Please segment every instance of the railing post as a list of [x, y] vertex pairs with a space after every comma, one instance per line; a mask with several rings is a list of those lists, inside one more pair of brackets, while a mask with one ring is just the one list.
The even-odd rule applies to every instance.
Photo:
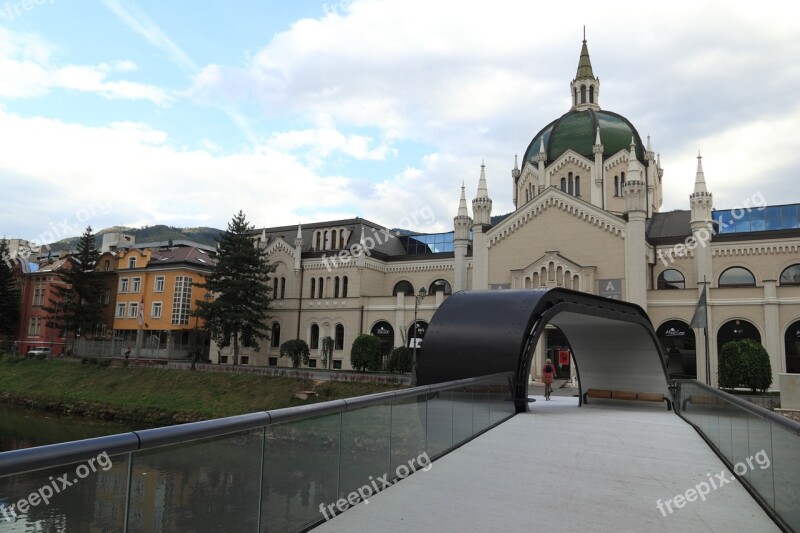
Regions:
[[264, 492], [264, 471], [265, 465], [266, 443], [266, 430], [267, 426], [264, 426], [262, 430], [262, 441], [261, 456], [259, 493], [258, 509], [257, 532], [262, 531], [262, 516]]
[[130, 509], [132, 486], [132, 474], [133, 456], [133, 452], [129, 452], [128, 455], [127, 481], [126, 486], [126, 493], [125, 512], [123, 532], [126, 533], [129, 531], [129, 518], [131, 510]]

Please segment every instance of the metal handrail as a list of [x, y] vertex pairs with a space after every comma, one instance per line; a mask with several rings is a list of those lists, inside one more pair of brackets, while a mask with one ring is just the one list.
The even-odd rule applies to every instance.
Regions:
[[[775, 413], [771, 411], [721, 390], [713, 388], [706, 384], [695, 380], [681, 379], [677, 379], [673, 381], [679, 384], [686, 383], [698, 387], [711, 394], [723, 399], [752, 414], [758, 416], [776, 424], [787, 430], [800, 436], [800, 423]], [[683, 411], [683, 405], [679, 406]]]
[[171, 426], [134, 431], [126, 433], [10, 451], [0, 453], [0, 476], [13, 475], [87, 460], [103, 452], [110, 456], [225, 435], [271, 425], [357, 409], [452, 388], [482, 383], [509, 374], [505, 372], [494, 374], [367, 395], [346, 399], [334, 400], [308, 405], [284, 408]]

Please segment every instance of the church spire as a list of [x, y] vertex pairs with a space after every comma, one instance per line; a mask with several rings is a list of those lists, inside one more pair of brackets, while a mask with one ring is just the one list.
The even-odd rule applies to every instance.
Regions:
[[481, 170], [478, 187], [476, 198], [488, 198], [488, 190], [486, 182], [485, 169], [485, 162], [482, 161]]
[[458, 211], [458, 216], [463, 216], [468, 217], [467, 205], [466, 201], [465, 192], [465, 186], [462, 181], [461, 194]]
[[703, 192], [707, 192], [707, 191], [702, 164], [702, 156], [698, 150], [697, 162], [696, 179], [694, 189], [694, 193]]
[[589, 109], [600, 110], [599, 101], [599, 88], [600, 84], [599, 79], [594, 75], [588, 50], [584, 26], [584, 36], [577, 70], [575, 78], [570, 85], [572, 105], [571, 111], [583, 111]]

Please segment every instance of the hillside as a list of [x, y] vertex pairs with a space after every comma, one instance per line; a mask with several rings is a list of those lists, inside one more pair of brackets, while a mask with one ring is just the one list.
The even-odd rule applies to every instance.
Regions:
[[[216, 246], [216, 240], [222, 231], [218, 229], [209, 227], [185, 228], [179, 228], [163, 225], [156, 225], [139, 228], [133, 228], [118, 226], [103, 229], [96, 232], [96, 244], [99, 248], [102, 241], [102, 235], [106, 233], [120, 232], [133, 235], [137, 243], [186, 240], [212, 246]], [[65, 250], [75, 250], [80, 237], [75, 236], [49, 244], [54, 253]]]

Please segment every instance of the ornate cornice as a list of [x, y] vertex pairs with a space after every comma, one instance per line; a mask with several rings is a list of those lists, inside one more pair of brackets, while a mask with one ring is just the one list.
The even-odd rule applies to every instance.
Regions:
[[570, 163], [575, 163], [578, 167], [591, 172], [594, 161], [588, 159], [570, 149], [565, 152], [559, 158], [555, 160], [551, 166], [547, 168], [547, 172], [551, 175], [555, 175], [558, 171]]
[[712, 244], [712, 256], [724, 257], [735, 256], [746, 256], [790, 253], [797, 254], [800, 250], [800, 242], [796, 241], [791, 242], [775, 243], [752, 243], [730, 244]]

